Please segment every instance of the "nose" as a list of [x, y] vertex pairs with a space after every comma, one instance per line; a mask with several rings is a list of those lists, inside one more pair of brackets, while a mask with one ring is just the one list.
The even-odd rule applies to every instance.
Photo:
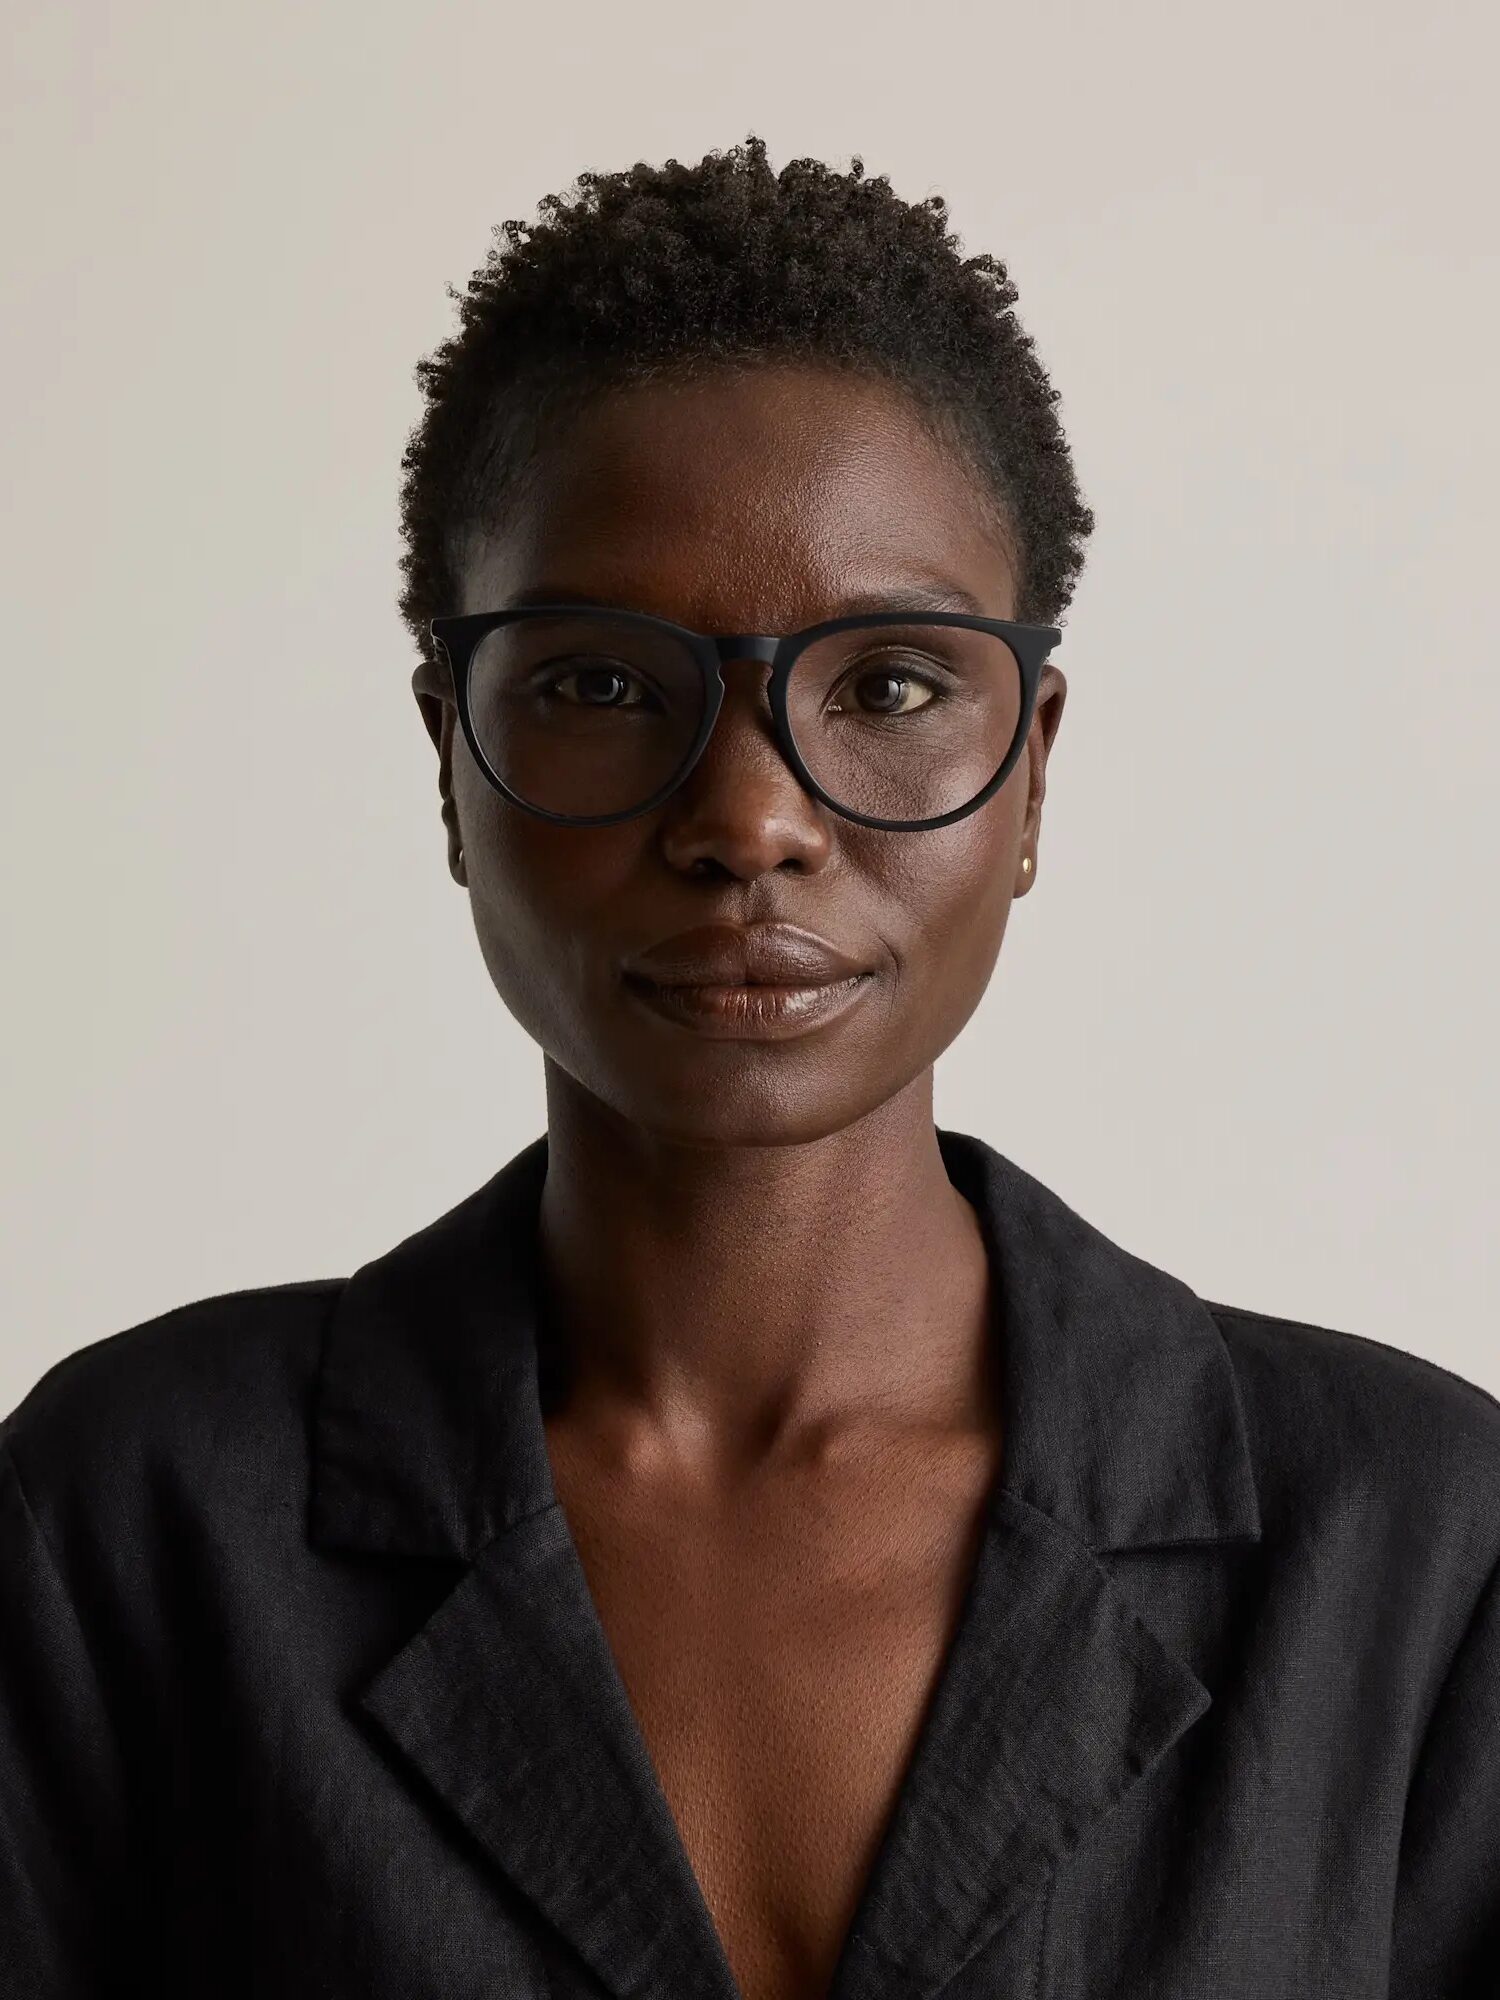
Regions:
[[744, 880], [791, 863], [802, 873], [822, 868], [831, 850], [833, 814], [806, 790], [782, 753], [769, 700], [769, 668], [758, 647], [752, 656], [736, 651], [738, 642], [725, 641], [722, 649], [725, 692], [714, 728], [695, 766], [663, 808], [661, 839], [665, 856], [676, 868], [701, 870], [708, 862]]

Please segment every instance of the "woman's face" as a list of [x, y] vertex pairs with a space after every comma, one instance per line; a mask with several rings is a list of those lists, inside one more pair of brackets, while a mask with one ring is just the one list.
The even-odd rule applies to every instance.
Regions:
[[[1046, 762], [1067, 689], [1056, 667], [1045, 668], [1025, 753], [987, 804], [954, 824], [912, 834], [847, 821], [805, 791], [779, 752], [766, 691], [769, 667], [731, 659], [716, 729], [691, 775], [666, 803], [633, 821], [586, 828], [547, 822], [511, 805], [489, 785], [466, 747], [445, 675], [420, 667], [413, 684], [438, 751], [452, 869], [468, 886], [479, 943], [500, 999], [556, 1067], [618, 1115], [664, 1136], [710, 1144], [795, 1144], [841, 1129], [887, 1101], [925, 1071], [957, 1036], [986, 990], [1014, 898], [1031, 885], [1020, 858], [1035, 855]], [[932, 437], [904, 393], [882, 382], [803, 366], [780, 366], [615, 391], [549, 449], [522, 525], [502, 538], [474, 539], [463, 568], [462, 612], [500, 608], [525, 589], [651, 612], [705, 633], [785, 633], [844, 613], [851, 598], [932, 586], [970, 594], [985, 615], [1014, 616], [1015, 578], [962, 460]], [[869, 973], [852, 1004], [789, 1037], [758, 1039], [706, 1034], [647, 1009], [625, 985], [622, 961], [681, 930], [718, 922], [787, 921], [817, 934]]]

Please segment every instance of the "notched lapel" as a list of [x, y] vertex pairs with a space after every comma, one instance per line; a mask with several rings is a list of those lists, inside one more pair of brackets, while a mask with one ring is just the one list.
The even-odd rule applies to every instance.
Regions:
[[[1253, 1470], [1233, 1367], [1211, 1312], [1183, 1283], [1123, 1251], [1012, 1162], [974, 1138], [938, 1132], [949, 1173], [976, 1206], [996, 1275], [995, 1337], [1003, 1368], [1006, 1451], [962, 1615], [836, 1971], [829, 2000], [927, 2000], [1039, 1898], [1061, 1859], [1156, 1768], [1210, 1705], [1209, 1689], [1139, 1618], [1099, 1557], [1140, 1547], [1192, 1547], [1203, 1561], [1261, 1534]], [[613, 1994], [737, 2000], [732, 1973], [626, 1695], [551, 1480], [538, 1387], [536, 1217], [547, 1157], [543, 1137], [448, 1215], [354, 1274], [330, 1323], [313, 1430], [309, 1536], [323, 1550], [456, 1557], [468, 1565], [450, 1595], [354, 1698], [398, 1754]]]
[[1003, 1492], [995, 1494], [961, 1621], [831, 1989], [830, 2000], [921, 2000], [937, 1991], [1042, 1892], [1056, 1865], [1154, 1766], [1211, 1705], [1210, 1693], [1194, 1672], [1143, 1623], [1090, 1549], [1050, 1517]]
[[522, 1890], [614, 1995], [669, 1994], [687, 2000], [738, 2000], [735, 1983], [614, 1663], [560, 1508], [555, 1503], [503, 1531], [483, 1547], [453, 1590], [419, 1630], [354, 1697], [357, 1705], [461, 1820], [484, 1853]]

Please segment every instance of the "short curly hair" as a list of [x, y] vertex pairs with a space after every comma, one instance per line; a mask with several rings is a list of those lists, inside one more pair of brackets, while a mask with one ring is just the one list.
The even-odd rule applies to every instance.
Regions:
[[971, 476], [1016, 563], [1018, 619], [1055, 623], [1069, 601], [1095, 517], [1082, 499], [1048, 378], [1013, 309], [1018, 293], [1003, 264], [985, 254], [962, 259], [941, 194], [908, 204], [855, 155], [846, 174], [808, 157], [771, 169], [764, 140], [753, 135], [688, 167], [675, 160], [577, 176], [575, 197], [543, 197], [536, 226], [511, 219], [493, 230], [498, 239], [458, 300], [460, 328], [415, 368], [426, 407], [402, 455], [402, 617], [426, 659], [437, 663], [426, 620], [458, 607], [460, 548], [470, 532], [500, 532], [517, 514], [549, 429], [613, 387], [721, 366], [796, 359], [878, 375], [908, 390], [931, 429], [966, 452]]

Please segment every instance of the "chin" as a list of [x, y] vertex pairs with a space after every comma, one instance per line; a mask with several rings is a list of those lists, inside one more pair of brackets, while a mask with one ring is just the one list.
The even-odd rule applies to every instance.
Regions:
[[637, 1070], [628, 1074], [568, 1071], [574, 1083], [609, 1107], [615, 1116], [636, 1129], [677, 1144], [717, 1149], [732, 1147], [778, 1147], [807, 1144], [847, 1129], [902, 1088], [900, 1079], [877, 1083], [850, 1073], [833, 1076], [826, 1065], [798, 1080], [783, 1059], [785, 1050], [762, 1050], [758, 1060], [741, 1048], [739, 1063], [721, 1065], [716, 1075], [708, 1079], [701, 1068], [687, 1068], [678, 1078], [650, 1077]]

